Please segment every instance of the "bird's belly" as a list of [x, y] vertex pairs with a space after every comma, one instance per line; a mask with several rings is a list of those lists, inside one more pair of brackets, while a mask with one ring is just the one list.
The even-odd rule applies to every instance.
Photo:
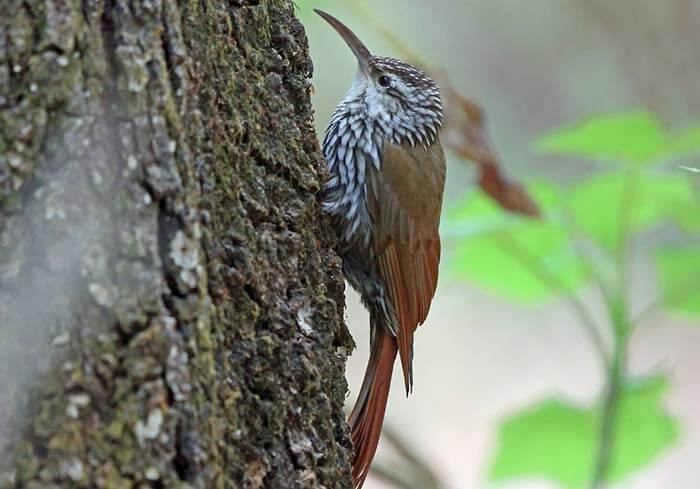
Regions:
[[346, 279], [355, 290], [364, 298], [370, 296], [379, 285], [379, 281], [377, 275], [377, 266], [373, 250], [359, 235], [364, 234], [359, 232], [356, 236], [348, 241], [342, 239], [338, 251], [343, 261], [343, 272]]

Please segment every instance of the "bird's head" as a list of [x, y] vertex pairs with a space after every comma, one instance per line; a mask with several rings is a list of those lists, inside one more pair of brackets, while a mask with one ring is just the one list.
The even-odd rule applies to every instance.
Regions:
[[429, 140], [434, 140], [441, 124], [443, 115], [439, 88], [432, 78], [423, 71], [397, 59], [373, 55], [364, 44], [350, 29], [337, 19], [326, 12], [314, 10], [335, 29], [348, 45], [357, 59], [359, 67], [357, 76], [346, 98], [347, 104], [355, 104], [359, 110], [365, 111], [367, 117], [377, 120], [380, 124], [387, 125], [394, 131], [427, 131]]

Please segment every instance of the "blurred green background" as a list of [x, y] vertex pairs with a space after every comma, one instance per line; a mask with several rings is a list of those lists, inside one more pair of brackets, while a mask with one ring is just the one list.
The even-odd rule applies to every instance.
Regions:
[[[524, 185], [541, 210], [540, 220], [506, 213], [476, 186], [477, 166], [448, 153], [448, 184], [442, 226], [444, 252], [439, 289], [426, 325], [416, 336], [416, 390], [407, 401], [398, 388], [392, 393], [386, 425], [402, 440], [381, 445], [376, 465], [380, 471], [364, 487], [543, 489], [601, 487], [692, 489], [700, 487], [700, 393], [697, 376], [700, 369], [700, 174], [692, 170], [700, 166], [700, 54], [700, 3], [695, 0], [574, 0], [315, 1], [297, 1], [299, 15], [307, 31], [314, 65], [314, 101], [319, 138], [356, 72], [356, 61], [341, 39], [311, 8], [326, 9], [353, 29], [374, 53], [402, 57], [407, 50], [432, 68], [444, 71], [458, 92], [481, 106], [486, 113], [488, 132], [507, 175]], [[352, 403], [367, 359], [367, 317], [353, 293], [348, 293], [348, 321], [359, 347], [348, 366]]]

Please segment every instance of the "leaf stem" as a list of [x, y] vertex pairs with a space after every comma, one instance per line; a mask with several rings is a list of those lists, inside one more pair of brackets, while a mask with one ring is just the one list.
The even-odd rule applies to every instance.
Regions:
[[388, 443], [400, 458], [402, 463], [398, 466], [377, 463], [372, 466], [371, 470], [374, 475], [402, 489], [440, 489], [442, 485], [437, 476], [426, 460], [422, 459], [411, 447], [407, 441], [400, 437], [398, 433], [386, 425], [382, 432], [383, 441]]
[[627, 345], [630, 328], [624, 298], [620, 295], [611, 305], [611, 320], [614, 331], [614, 349], [613, 358], [608, 372], [606, 392], [602, 409], [597, 451], [594, 458], [595, 462], [591, 487], [593, 489], [602, 489], [608, 480], [615, 440], [615, 428], [618, 416], [620, 396], [624, 387], [624, 381]]
[[502, 239], [503, 249], [513, 258], [540, 280], [545, 286], [549, 288], [556, 294], [563, 294], [572, 309], [578, 316], [593, 345], [599, 354], [607, 372], [609, 365], [609, 356], [605, 341], [601, 335], [597, 323], [586, 306], [575, 293], [571, 291], [558, 275], [543, 264], [538, 257], [522, 247], [515, 239], [503, 234]]
[[606, 392], [602, 409], [599, 435], [591, 488], [596, 489], [603, 488], [608, 482], [615, 441], [615, 429], [618, 415], [620, 399], [624, 386], [626, 358], [629, 336], [633, 326], [631, 322], [627, 303], [628, 265], [630, 258], [630, 233], [634, 209], [633, 202], [639, 175], [639, 169], [631, 167], [627, 174], [624, 188], [620, 197], [617, 247], [615, 251], [616, 277], [616, 291], [611, 295], [604, 297], [607, 308], [614, 339], [613, 359], [608, 370]]

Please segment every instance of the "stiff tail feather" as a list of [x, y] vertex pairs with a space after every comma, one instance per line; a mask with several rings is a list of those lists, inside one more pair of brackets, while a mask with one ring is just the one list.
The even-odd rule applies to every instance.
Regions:
[[383, 326], [372, 327], [371, 349], [370, 357], [358, 398], [353, 408], [348, 421], [350, 426], [353, 446], [352, 474], [354, 487], [358, 489], [362, 487], [375, 454], [381, 434], [389, 392], [394, 363], [397, 353], [397, 341]]

